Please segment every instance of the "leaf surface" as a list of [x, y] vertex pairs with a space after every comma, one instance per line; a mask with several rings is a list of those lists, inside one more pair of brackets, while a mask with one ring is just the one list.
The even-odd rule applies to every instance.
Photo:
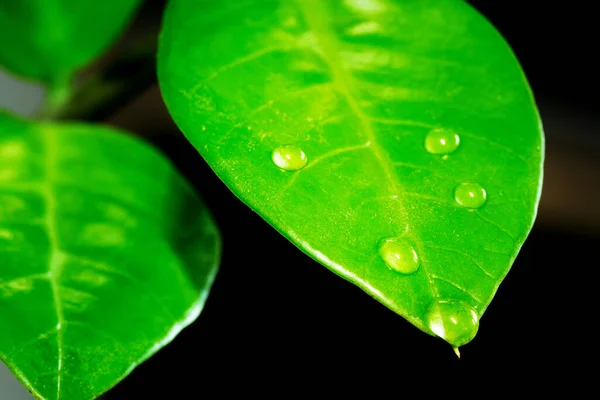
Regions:
[[52, 83], [68, 79], [74, 72], [92, 61], [114, 41], [129, 21], [141, 0], [111, 0], [93, 1], [71, 0], [2, 0], [0, 11], [0, 65], [5, 67], [23, 76]]
[[203, 204], [165, 158], [152, 148], [111, 128], [74, 124], [32, 124], [0, 113], [0, 328], [0, 357], [36, 397], [55, 400], [92, 399], [113, 386], [135, 367], [169, 342], [199, 315], [217, 270], [220, 248], [218, 231]]
[[476, 333], [479, 320], [513, 262], [534, 221], [541, 188], [544, 137], [532, 95], [517, 60], [498, 32], [472, 8], [461, 0], [252, 0], [243, 2], [172, 0], [165, 17], [159, 52], [159, 78], [163, 95], [175, 121], [217, 174], [236, 195], [308, 255], [355, 284], [427, 333], [440, 336], [456, 347], [469, 342]]

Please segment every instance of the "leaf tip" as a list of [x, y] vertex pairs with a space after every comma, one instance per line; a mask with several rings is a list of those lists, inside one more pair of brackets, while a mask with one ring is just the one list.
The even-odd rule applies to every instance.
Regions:
[[460, 361], [461, 357], [460, 352], [458, 347], [453, 347], [454, 352]]

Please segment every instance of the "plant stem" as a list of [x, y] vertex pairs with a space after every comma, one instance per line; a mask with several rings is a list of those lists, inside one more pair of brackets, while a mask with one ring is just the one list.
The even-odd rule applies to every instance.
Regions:
[[62, 77], [50, 83], [47, 87], [47, 93], [45, 101], [38, 115], [42, 119], [56, 119], [69, 102], [72, 95], [72, 87], [71, 83], [72, 81], [70, 77]]
[[142, 91], [156, 81], [155, 56], [157, 47], [156, 35], [152, 34], [138, 39], [111, 57], [85, 73], [76, 79], [69, 78], [57, 80], [48, 86], [48, 92], [45, 103], [38, 115], [40, 119], [101, 121], [105, 119]]

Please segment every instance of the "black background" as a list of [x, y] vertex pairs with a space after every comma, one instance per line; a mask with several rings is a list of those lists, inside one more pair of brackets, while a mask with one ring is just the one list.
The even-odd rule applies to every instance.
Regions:
[[[599, 265], [597, 258], [598, 228], [575, 229], [557, 224], [537, 223], [513, 267], [483, 317], [477, 338], [462, 348], [462, 360], [458, 360], [447, 343], [423, 333], [354, 286], [304, 255], [232, 194], [181, 135], [153, 136], [153, 140], [195, 185], [208, 204], [222, 232], [224, 247], [220, 272], [201, 316], [170, 344], [141, 366], [105, 396], [110, 400], [155, 397], [159, 392], [163, 398], [221, 398], [228, 394], [288, 397], [301, 391], [313, 396], [366, 389], [370, 397], [408, 396], [415, 387], [421, 397], [438, 390], [461, 396], [476, 393], [486, 396], [501, 389], [545, 392], [564, 387], [573, 393], [595, 382], [588, 380], [594, 368], [596, 298], [594, 276]], [[595, 117], [598, 108], [597, 57], [599, 35], [593, 2], [480, 1], [470, 1], [497, 27], [511, 45], [524, 68], [539, 104], [592, 122], [587, 134], [576, 131], [567, 133], [588, 144], [597, 143]], [[559, 146], [562, 139], [547, 132], [548, 148]], [[145, 11], [158, 17], [161, 9], [159, 1]], [[551, 117], [541, 105], [542, 119]], [[589, 198], [589, 207], [598, 206]]]

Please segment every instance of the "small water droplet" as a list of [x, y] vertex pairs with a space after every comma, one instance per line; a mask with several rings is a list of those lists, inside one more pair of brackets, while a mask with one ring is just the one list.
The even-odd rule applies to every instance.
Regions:
[[202, 124], [201, 129], [203, 132], [206, 131], [207, 127], [206, 129], [206, 126], [203, 125]]
[[290, 145], [284, 145], [278, 147], [273, 151], [272, 155], [272, 159], [275, 164], [280, 168], [286, 171], [295, 171], [299, 170], [303, 168], [307, 165], [307, 157], [303, 150], [296, 146]]
[[461, 183], [455, 188], [454, 195], [456, 202], [465, 207], [470, 208], [478, 208], [484, 205], [486, 201], [487, 197], [486, 191], [482, 186], [477, 183]]
[[419, 259], [417, 254], [413, 247], [410, 244], [403, 240], [398, 238], [392, 238], [382, 241], [379, 250], [379, 254], [382, 258], [388, 267], [398, 272], [405, 274], [410, 274], [416, 272], [419, 266]]
[[459, 137], [454, 131], [438, 128], [436, 128], [429, 132], [425, 140], [425, 146], [427, 151], [432, 154], [439, 154], [441, 155], [453, 153], [458, 148], [460, 141]]
[[455, 347], [459, 347], [468, 343], [474, 338], [478, 330], [479, 324], [479, 318], [475, 310], [468, 305], [460, 301], [452, 300], [438, 300], [429, 308], [428, 315], [429, 328], [437, 335]]

